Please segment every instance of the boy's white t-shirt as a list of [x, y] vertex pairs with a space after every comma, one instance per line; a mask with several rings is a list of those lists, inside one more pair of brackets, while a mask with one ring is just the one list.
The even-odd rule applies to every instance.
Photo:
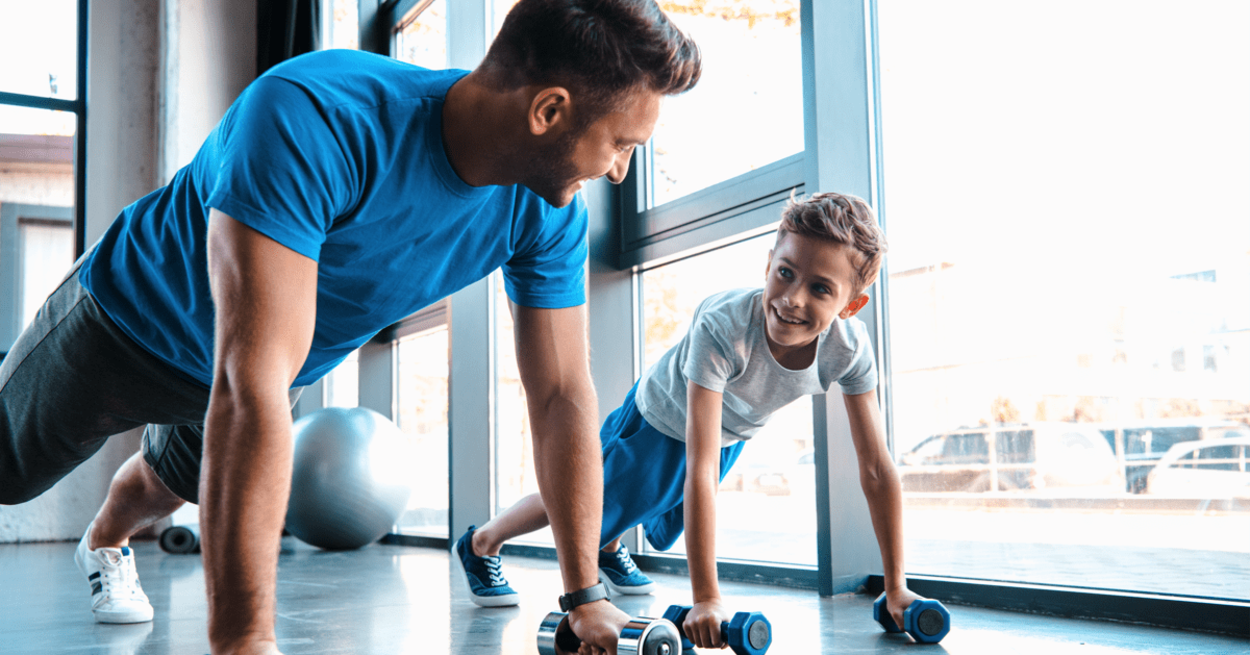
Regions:
[[845, 395], [858, 395], [877, 387], [875, 361], [865, 325], [858, 318], [836, 319], [818, 338], [817, 352], [811, 367], [798, 371], [784, 368], [773, 357], [767, 343], [761, 288], [725, 291], [708, 297], [699, 305], [687, 334], [642, 376], [635, 397], [638, 412], [652, 426], [669, 437], [685, 442], [687, 406], [687, 385], [690, 380], [710, 390], [723, 393], [722, 426], [722, 446], [752, 437], [769, 419], [774, 412], [802, 396], [823, 393], [836, 381]]

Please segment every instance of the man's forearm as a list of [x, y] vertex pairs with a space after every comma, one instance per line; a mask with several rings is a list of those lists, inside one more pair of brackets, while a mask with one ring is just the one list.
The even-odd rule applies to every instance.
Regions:
[[210, 642], [215, 653], [225, 653], [251, 644], [274, 641], [275, 593], [278, 550], [291, 481], [292, 455], [291, 422], [286, 397], [248, 402], [215, 390], [205, 424], [205, 442], [200, 489], [203, 554], [208, 601]]
[[557, 547], [566, 592], [585, 588], [598, 583], [597, 553], [599, 546], [603, 501], [603, 474], [600, 443], [596, 435], [597, 402], [592, 389], [582, 389], [576, 397], [558, 396], [540, 407], [531, 407], [534, 429], [534, 461], [539, 487]]

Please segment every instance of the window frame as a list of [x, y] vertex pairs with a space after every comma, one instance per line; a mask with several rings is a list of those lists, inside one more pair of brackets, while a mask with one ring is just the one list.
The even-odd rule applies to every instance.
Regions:
[[[73, 144], [74, 203], [72, 218], [74, 233], [74, 256], [75, 260], [86, 251], [86, 186], [88, 86], [89, 10], [89, 0], [77, 0], [76, 42], [76, 97], [72, 100], [0, 91], [0, 105], [73, 113], [77, 119]], [[16, 314], [21, 312], [15, 301], [13, 310]], [[20, 323], [21, 317], [12, 318], [13, 323]], [[58, 213], [54, 218], [59, 220], [63, 217]], [[6, 315], [0, 314], [0, 321]], [[1, 359], [5, 351], [0, 351]], [[20, 330], [20, 325], [13, 334]]]

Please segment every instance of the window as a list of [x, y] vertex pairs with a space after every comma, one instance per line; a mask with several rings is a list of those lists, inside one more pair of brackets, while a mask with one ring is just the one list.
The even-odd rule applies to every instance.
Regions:
[[75, 202], [74, 141], [76, 118], [73, 113], [0, 105], [0, 352], [7, 351], [72, 265], [75, 258], [74, 206]]
[[418, 4], [418, 9], [397, 26], [394, 39], [394, 57], [400, 60], [430, 69], [445, 69], [448, 64], [446, 0], [434, 0], [431, 2]]
[[[904, 471], [908, 452], [934, 434], [1031, 430], [1034, 459], [1019, 487], [981, 485], [951, 474], [937, 487], [909, 488], [905, 496], [908, 573], [1242, 599], [1250, 598], [1248, 516], [1233, 487], [1189, 482], [1150, 487], [1163, 453], [1176, 444], [1214, 438], [1213, 429], [1250, 422], [1250, 304], [1250, 198], [1244, 192], [1250, 153], [1250, 6], [1232, 1], [1179, 5], [1120, 2], [1021, 4], [960, 0], [959, 2], [878, 2], [885, 221], [890, 239], [888, 290], [893, 438]], [[1161, 581], [1155, 569], [1201, 560], [1193, 574]], [[981, 499], [970, 505], [943, 504], [956, 493]], [[1168, 311], [1168, 298], [1185, 298], [1186, 311]], [[1068, 565], [1115, 552], [1096, 566]], [[1000, 449], [1016, 438], [997, 435], [990, 443]], [[1160, 497], [1173, 499], [1179, 512], [1163, 511]]]
[[676, 25], [695, 40], [702, 54], [703, 73], [696, 87], [688, 93], [667, 98], [651, 142], [653, 157], [648, 177], [653, 207], [671, 201], [803, 151], [803, 130], [799, 0], [747, 0], [733, 3], [732, 9], [723, 4], [672, 0], [659, 3]]
[[324, 407], [340, 407], [351, 408], [359, 406], [359, 351], [354, 351], [324, 379]]
[[[724, 478], [717, 497], [717, 558], [811, 565], [816, 563], [814, 440], [811, 397], [804, 397], [777, 411], [767, 425], [745, 445], [739, 459]], [[645, 363], [648, 370], [668, 349], [677, 344], [686, 333], [698, 305], [708, 296], [726, 289], [763, 286], [768, 254], [775, 242], [775, 233], [769, 233], [717, 250], [646, 271], [641, 274]], [[685, 539], [679, 539], [670, 552], [685, 554]]]
[[322, 14], [324, 23], [323, 28], [323, 49], [359, 49], [359, 4], [357, 0], [324, 0], [325, 4]]
[[46, 0], [38, 3], [11, 2], [4, 5], [4, 21], [0, 23], [0, 60], [6, 63], [0, 70], [0, 92], [69, 100], [77, 99], [78, 41], [76, 28], [78, 0]]
[[413, 335], [400, 338], [396, 344], [398, 365], [397, 388], [398, 426], [412, 441], [414, 452], [418, 453], [409, 468], [414, 485], [408, 507], [397, 523], [400, 533], [448, 537], [448, 465], [448, 426], [449, 330], [445, 324]]
[[85, 72], [86, 24], [79, 24], [78, 13], [85, 0], [54, 0], [38, 3], [8, 3], [3, 10], [4, 19], [0, 25], [0, 101], [0, 354], [6, 351], [71, 266], [83, 240], [82, 215], [76, 200], [83, 191], [84, 178], [76, 169], [77, 158], [83, 156], [85, 112], [81, 74]]

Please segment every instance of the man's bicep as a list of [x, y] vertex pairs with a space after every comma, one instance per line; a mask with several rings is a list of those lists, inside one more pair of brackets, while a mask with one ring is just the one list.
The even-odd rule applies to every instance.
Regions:
[[224, 375], [229, 383], [282, 384], [284, 389], [291, 384], [302, 366], [311, 345], [315, 323], [317, 263], [219, 211], [210, 210], [208, 245], [209, 275], [215, 312], [215, 380]]

